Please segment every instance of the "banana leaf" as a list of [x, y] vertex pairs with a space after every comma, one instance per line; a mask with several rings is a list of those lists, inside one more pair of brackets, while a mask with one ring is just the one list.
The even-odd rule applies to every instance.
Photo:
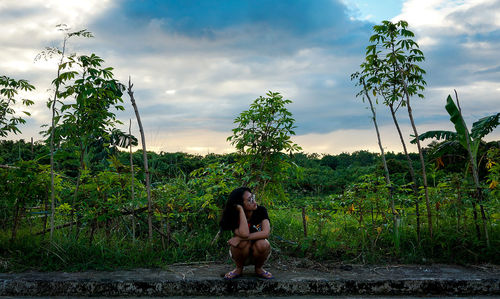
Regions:
[[498, 113], [479, 119], [478, 121], [474, 122], [471, 131], [471, 137], [474, 139], [480, 139], [494, 130], [500, 123], [500, 113]]
[[[433, 131], [428, 131], [424, 133], [419, 135], [419, 140], [423, 140], [431, 138], [434, 138], [438, 140], [444, 139], [445, 140], [456, 140], [457, 138], [457, 132], [439, 130], [435, 130]], [[416, 142], [416, 138], [415, 138], [410, 141], [410, 143], [415, 144]]]
[[[450, 116], [450, 121], [454, 124], [456, 131], [458, 140], [463, 147], [467, 149], [468, 148], [467, 141], [468, 130], [465, 123], [459, 110], [452, 99], [450, 95], [448, 95], [447, 99], [447, 103], [445, 107]], [[471, 144], [470, 139], [470, 135], [469, 137], [469, 141]]]

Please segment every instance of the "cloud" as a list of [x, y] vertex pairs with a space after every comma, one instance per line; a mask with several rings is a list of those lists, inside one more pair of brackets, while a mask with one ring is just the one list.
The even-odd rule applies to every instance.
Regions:
[[[23, 130], [28, 138], [40, 130], [39, 125], [50, 122], [50, 114], [44, 103], [51, 92], [46, 92], [56, 72], [54, 61], [33, 63], [33, 57], [45, 46], [59, 45], [62, 35], [53, 27], [59, 23], [66, 23], [76, 30], [86, 28], [95, 34], [94, 39], [74, 39], [69, 42], [70, 51], [85, 54], [93, 52], [105, 59], [105, 65], [114, 67], [115, 76], [124, 83], [131, 75], [137, 102], [151, 148], [171, 151], [180, 150], [200, 153], [226, 151], [231, 147], [224, 142], [234, 126], [233, 119], [255, 99], [270, 90], [280, 92], [293, 102], [289, 108], [296, 120], [298, 139], [302, 141], [307, 151], [336, 152], [367, 148], [377, 150], [367, 105], [355, 96], [357, 89], [349, 78], [363, 60], [368, 39], [372, 32], [370, 22], [350, 19], [347, 7], [338, 0], [307, 0], [177, 1], [132, 1], [128, 0], [79, 2], [41, 1], [1, 1], [0, 18], [6, 20], [3, 28], [0, 69], [12, 77], [28, 79], [37, 86], [36, 104], [31, 110], [34, 116]], [[498, 110], [500, 72], [496, 71], [499, 34], [498, 1], [421, 1], [409, 0], [404, 3], [400, 17], [407, 19], [427, 59], [423, 66], [427, 71], [426, 99], [413, 101], [414, 114], [419, 126], [433, 128], [449, 122], [444, 106], [445, 97], [457, 87], [467, 121], [472, 121]], [[380, 126], [389, 131], [392, 123], [388, 110], [380, 105], [377, 110]], [[125, 96], [126, 111], [117, 114], [126, 124], [129, 118], [135, 118], [133, 110]], [[398, 115], [403, 123], [407, 123], [407, 111], [401, 110]], [[487, 21], [480, 18], [483, 10], [487, 11]]]
[[488, 68], [481, 70], [475, 72], [475, 74], [482, 74], [495, 73], [500, 72], [500, 64], [499, 66], [491, 67], [493, 68]]
[[[285, 5], [279, 1], [267, 2], [263, 6], [253, 1], [250, 9], [244, 6], [251, 2], [241, 2], [235, 7], [224, 8], [217, 4], [208, 12], [200, 6], [190, 2], [177, 12], [168, 11], [179, 2], [167, 2], [153, 9], [140, 3], [120, 6], [93, 24], [97, 29], [96, 35], [114, 44], [117, 37], [124, 47], [114, 49], [108, 64], [123, 66], [115, 70], [119, 78], [126, 78], [131, 73], [139, 98], [145, 99], [145, 122], [156, 122], [155, 126], [179, 130], [203, 125], [213, 130], [229, 132], [233, 125], [232, 120], [256, 98], [270, 90], [280, 92], [295, 103], [290, 107], [298, 119], [298, 132], [316, 131], [321, 132], [332, 131], [331, 121], [341, 121], [334, 116], [339, 113], [350, 113], [355, 109], [345, 109], [345, 103], [352, 100], [353, 86], [346, 71], [355, 71], [365, 45], [360, 41], [368, 37], [369, 27], [366, 23], [349, 21], [344, 11], [345, 7], [334, 1], [298, 1], [293, 5]], [[237, 17], [221, 22], [207, 23], [212, 17], [227, 13], [228, 8], [234, 10]], [[274, 26], [274, 21], [288, 15], [292, 21], [309, 30], [282, 25]], [[186, 14], [199, 21], [192, 24], [180, 16], [174, 18], [172, 14]], [[312, 11], [319, 17], [305, 13], [298, 18], [292, 17], [300, 11]], [[182, 26], [173, 24], [171, 18], [184, 20]], [[165, 89], [176, 90], [175, 95], [165, 95]], [[343, 122], [349, 121], [355, 125], [357, 121], [345, 116]], [[254, 10], [266, 10], [263, 14], [255, 16]], [[211, 36], [204, 35], [210, 23]], [[333, 93], [342, 93], [342, 100]], [[115, 25], [103, 26], [113, 20]], [[122, 20], [120, 26], [115, 20]], [[119, 32], [129, 32], [125, 36]], [[346, 26], [337, 26], [340, 22]]]
[[425, 114], [436, 114], [434, 109], [438, 109], [448, 94], [452, 94], [455, 88], [458, 92], [463, 104], [467, 106], [464, 110], [464, 115], [471, 115], [471, 118], [488, 115], [495, 111], [499, 111], [498, 101], [493, 100], [500, 97], [499, 89], [500, 75], [497, 64], [498, 57], [497, 50], [500, 46], [500, 0], [466, 0], [462, 1], [446, 0], [431, 0], [427, 1], [409, 0], [403, 4], [402, 13], [393, 18], [393, 22], [402, 19], [408, 21], [411, 30], [415, 32], [417, 40], [427, 60], [422, 66], [427, 70], [426, 80], [428, 84], [426, 90], [426, 101], [430, 106], [421, 108]]
[[[342, 129], [323, 134], [312, 133], [298, 136], [291, 139], [301, 146], [306, 153], [333, 154], [339, 154], [345, 152], [352, 152], [362, 150], [367, 150], [371, 152], [380, 153], [380, 151], [374, 127], [369, 129]], [[389, 124], [378, 127], [380, 128], [382, 145], [386, 153], [390, 151], [395, 152], [403, 152], [399, 136], [394, 126]], [[449, 122], [433, 122], [435, 123], [419, 125], [419, 133], [421, 133], [438, 128], [445, 130], [454, 131], [453, 125]], [[417, 146], [408, 142], [412, 139], [413, 132], [410, 124], [402, 124], [401, 129], [409, 152], [417, 152]], [[486, 136], [485, 141], [500, 140], [500, 133], [498, 130]], [[429, 139], [420, 143], [423, 148], [433, 141]]]
[[[44, 104], [53, 91], [49, 91], [52, 81], [56, 75], [57, 67], [55, 61], [34, 61], [37, 54], [47, 46], [60, 46], [63, 35], [55, 26], [59, 24], [68, 24], [82, 30], [91, 21], [114, 6], [110, 0], [69, 1], [47, 0], [48, 1], [30, 0], [19, 1], [11, 0], [2, 0], [0, 4], [0, 18], [2, 22], [2, 33], [0, 37], [0, 57], [0, 74], [17, 79], [28, 79], [36, 88], [36, 92], [22, 94], [27, 97], [34, 100], [35, 104], [27, 109], [33, 115], [28, 119], [27, 126], [21, 126], [24, 133], [20, 136], [28, 139], [31, 137], [40, 138], [37, 133], [41, 130], [40, 125], [50, 123], [50, 113]], [[68, 51], [74, 51], [81, 43], [69, 43]], [[17, 138], [13, 134], [10, 138]]]

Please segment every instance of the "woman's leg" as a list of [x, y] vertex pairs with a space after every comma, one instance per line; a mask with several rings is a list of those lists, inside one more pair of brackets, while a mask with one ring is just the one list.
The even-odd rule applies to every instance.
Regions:
[[253, 245], [252, 246], [252, 251], [255, 264], [255, 273], [259, 274], [265, 273], [263, 266], [265, 262], [269, 256], [271, 249], [269, 241], [266, 239], [261, 239], [256, 241], [255, 241]]
[[236, 268], [232, 271], [226, 274], [226, 278], [230, 278], [231, 274], [229, 273], [233, 273], [240, 276], [243, 270], [244, 264], [249, 255], [250, 251], [251, 244], [250, 241], [241, 241], [238, 245], [237, 247], [231, 246], [230, 249], [232, 258], [236, 264]]

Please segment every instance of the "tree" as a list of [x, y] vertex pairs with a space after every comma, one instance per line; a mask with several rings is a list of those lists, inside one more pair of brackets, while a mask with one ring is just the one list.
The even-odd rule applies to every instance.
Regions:
[[[413, 96], [424, 97], [422, 92], [426, 83], [423, 77], [425, 71], [417, 65], [425, 59], [425, 58], [417, 43], [413, 40], [414, 34], [407, 29], [408, 23], [402, 20], [396, 23], [384, 20], [381, 25], [376, 25], [372, 28], [376, 33], [369, 38], [372, 44], [367, 47], [366, 55], [365, 70], [370, 76], [366, 81], [374, 86], [372, 91], [384, 97], [384, 103], [389, 107], [404, 149], [414, 184], [414, 192], [416, 193], [416, 182], [413, 169], [396, 116], [396, 112], [399, 106], [406, 107], [414, 135], [419, 136], [414, 120], [410, 101]], [[421, 165], [427, 212], [429, 234], [432, 239], [432, 216], [429, 198], [424, 157], [420, 143], [417, 139], [417, 147]], [[419, 218], [417, 214], [417, 230], [419, 235]], [[416, 202], [418, 214], [418, 198]]]
[[61, 32], [66, 32], [63, 39], [63, 43], [61, 49], [54, 47], [47, 47], [38, 55], [36, 59], [44, 58], [46, 59], [51, 58], [55, 55], [60, 57], [57, 67], [57, 78], [51, 83], [55, 85], [54, 95], [52, 99], [48, 101], [47, 105], [51, 110], [52, 114], [51, 119], [51, 125], [49, 131], [46, 133], [50, 134], [50, 154], [51, 176], [51, 204], [50, 239], [52, 240], [54, 229], [55, 201], [54, 176], [54, 149], [55, 129], [58, 119], [60, 119], [56, 105], [58, 102], [59, 88], [61, 83], [61, 79], [59, 79], [61, 75], [62, 66], [66, 57], [66, 51], [67, 41], [74, 36], [90, 38], [94, 36], [86, 30], [82, 30], [73, 32], [68, 32], [69, 30], [65, 24], [60, 24], [56, 26]]
[[302, 148], [291, 141], [291, 135], [295, 135], [294, 118], [285, 106], [293, 102], [289, 100], [285, 100], [279, 93], [269, 91], [265, 97], [260, 96], [250, 105], [250, 109], [242, 112], [233, 122], [238, 125], [233, 130], [233, 135], [227, 138], [242, 155], [238, 162], [243, 169], [245, 174], [243, 178], [244, 184], [254, 188], [256, 193], [266, 196], [272, 191], [284, 195], [283, 189], [280, 183], [284, 181], [289, 170], [293, 168], [288, 155]]
[[[122, 101], [121, 97], [125, 87], [113, 78], [112, 67], [103, 67], [103, 60], [95, 54], [78, 56], [74, 54], [66, 56], [66, 43], [72, 36], [93, 37], [91, 33], [85, 30], [81, 30], [65, 34], [62, 50], [55, 48], [48, 48], [38, 56], [47, 58], [56, 55], [60, 55], [57, 76], [52, 83], [55, 87], [54, 97], [48, 104], [52, 111], [52, 123], [50, 129], [45, 133], [50, 134], [51, 154], [51, 171], [53, 177], [53, 168], [54, 142], [57, 137], [58, 143], [66, 143], [77, 146], [79, 153], [79, 165], [73, 202], [73, 207], [77, 203], [77, 199], [81, 175], [89, 148], [93, 144], [108, 144], [113, 141], [121, 142], [123, 138], [112, 138], [115, 125], [120, 122], [109, 108], [113, 107], [119, 110], [124, 110], [123, 106], [119, 105]], [[54, 210], [54, 194], [52, 194], [52, 209]], [[62, 31], [68, 31], [64, 26], [60, 26]], [[126, 140], [133, 142], [129, 135]], [[117, 136], [127, 136], [124, 132]], [[55, 104], [61, 104], [58, 110]]]
[[[125, 88], [123, 84], [114, 79], [111, 67], [103, 67], [104, 60], [92, 53], [91, 55], [71, 56], [60, 67], [64, 72], [55, 80], [64, 86], [64, 90], [59, 93], [58, 97], [63, 99], [60, 111], [62, 123], [57, 128], [62, 142], [67, 142], [77, 147], [79, 151], [79, 165], [72, 205], [74, 210], [78, 204], [77, 198], [80, 185], [80, 179], [83, 169], [90, 168], [89, 153], [92, 145], [105, 144], [109, 145], [112, 140], [113, 131], [116, 131], [115, 126], [121, 123], [111, 109], [124, 110], [121, 97]], [[127, 136], [123, 132], [121, 136]], [[131, 137], [127, 141], [132, 142]]]
[[456, 132], [448, 131], [430, 131], [426, 132], [412, 140], [413, 143], [430, 138], [434, 138], [438, 140], [443, 139], [447, 141], [444, 146], [449, 145], [450, 143], [458, 141], [461, 146], [466, 149], [469, 155], [469, 159], [472, 170], [473, 177], [476, 188], [476, 199], [479, 203], [482, 217], [484, 232], [488, 248], [490, 246], [486, 218], [484, 208], [482, 201], [482, 192], [479, 180], [477, 157], [479, 148], [483, 137], [489, 133], [500, 124], [500, 113], [496, 113], [490, 116], [484, 117], [473, 123], [470, 133], [467, 127], [462, 115], [460, 106], [457, 95], [456, 99], [457, 103], [456, 105], [449, 94], [445, 108], [450, 116], [450, 120], [455, 126]]
[[[31, 91], [35, 89], [34, 85], [29, 84], [28, 81], [22, 79], [18, 80], [13, 79], [6, 76], [0, 76], [0, 137], [6, 137], [9, 132], [16, 134], [21, 132], [18, 127], [19, 124], [24, 124], [25, 120], [21, 117], [16, 115], [16, 112], [13, 107], [17, 103], [16, 97], [19, 91]], [[23, 105], [28, 106], [32, 105], [33, 101], [26, 99], [22, 99], [21, 101]], [[26, 115], [30, 116], [30, 113], [26, 111], [21, 111]]]
[[335, 156], [330, 155], [326, 155], [322, 157], [321, 160], [320, 164], [326, 166], [330, 167], [333, 171], [334, 170], [338, 167], [339, 161], [338, 163], [338, 158]]

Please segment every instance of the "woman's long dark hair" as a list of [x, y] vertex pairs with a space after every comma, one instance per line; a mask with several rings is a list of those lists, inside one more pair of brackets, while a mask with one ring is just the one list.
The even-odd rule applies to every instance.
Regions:
[[243, 206], [243, 196], [245, 192], [252, 192], [249, 188], [245, 187], [241, 187], [233, 190], [230, 194], [223, 211], [222, 216], [220, 223], [221, 230], [233, 230], [237, 228], [239, 224], [239, 215], [235, 205], [239, 205]]

